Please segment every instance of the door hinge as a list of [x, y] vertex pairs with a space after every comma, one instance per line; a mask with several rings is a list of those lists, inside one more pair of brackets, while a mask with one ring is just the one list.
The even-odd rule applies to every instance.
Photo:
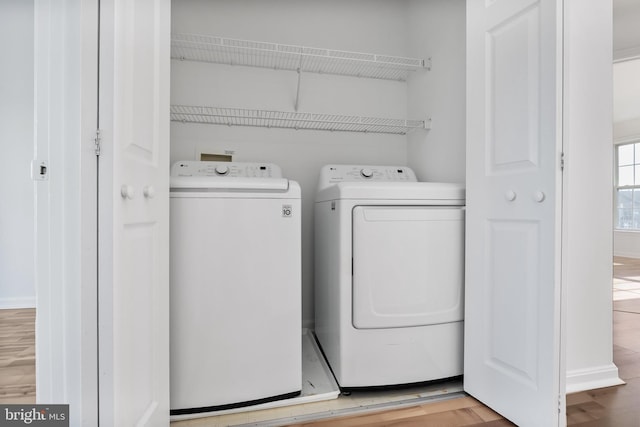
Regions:
[[100, 156], [101, 152], [101, 144], [100, 129], [97, 129], [96, 131], [96, 135], [94, 141], [95, 154], [96, 156]]
[[564, 152], [561, 152], [560, 159], [560, 166], [562, 172], [564, 170], [565, 162], [565, 157]]
[[561, 414], [562, 414], [562, 410], [563, 402], [562, 396], [559, 395], [558, 398], [558, 413]]

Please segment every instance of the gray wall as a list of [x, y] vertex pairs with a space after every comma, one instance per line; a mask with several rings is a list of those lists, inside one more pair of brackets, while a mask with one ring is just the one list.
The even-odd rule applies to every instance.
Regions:
[[0, 70], [0, 308], [35, 307], [34, 241], [34, 184], [30, 176], [30, 164], [34, 151], [34, 107], [34, 13], [33, 2], [26, 0], [3, 0], [0, 4], [0, 52], [2, 52], [2, 63]]

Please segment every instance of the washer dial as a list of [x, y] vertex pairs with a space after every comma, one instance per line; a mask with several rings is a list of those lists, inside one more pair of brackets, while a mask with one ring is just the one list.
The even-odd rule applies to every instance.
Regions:
[[225, 165], [218, 165], [215, 167], [215, 171], [217, 175], [227, 175], [229, 172], [229, 168]]
[[365, 169], [361, 169], [360, 173], [363, 177], [367, 178], [371, 178], [373, 176], [373, 172], [372, 170], [368, 168], [363, 168]]

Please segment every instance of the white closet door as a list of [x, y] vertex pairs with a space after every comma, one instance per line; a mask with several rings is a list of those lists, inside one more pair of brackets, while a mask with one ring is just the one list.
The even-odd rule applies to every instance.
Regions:
[[169, 424], [169, 195], [169, 134], [170, 0], [100, 0], [100, 122], [102, 141], [99, 183], [100, 204], [99, 235], [99, 315], [100, 424], [106, 426], [157, 426]]
[[561, 150], [562, 0], [468, 0], [467, 9], [467, 201], [464, 388], [467, 392], [520, 426], [557, 426], [565, 423], [564, 392], [561, 383], [560, 315], [561, 311], [560, 286]]

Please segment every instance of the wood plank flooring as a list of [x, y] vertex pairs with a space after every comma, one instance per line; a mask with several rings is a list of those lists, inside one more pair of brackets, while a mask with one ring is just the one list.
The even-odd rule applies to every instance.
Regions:
[[[620, 377], [625, 381], [625, 385], [572, 394], [567, 396], [567, 422], [569, 426], [588, 427], [640, 427], [640, 259], [616, 258], [614, 266], [614, 292], [625, 291], [615, 299], [613, 317], [614, 362], [618, 366]], [[290, 427], [312, 426], [316, 427], [381, 426], [411, 427], [424, 426], [476, 426], [489, 427], [514, 426], [509, 422], [471, 397], [463, 397], [405, 408], [291, 424]], [[20, 310], [0, 310], [0, 403], [35, 403], [35, 309]], [[637, 299], [632, 293], [638, 293]]]
[[0, 310], [0, 403], [30, 404], [35, 402], [36, 398], [35, 393], [36, 388], [35, 383], [35, 309], [12, 309], [8, 310]]
[[425, 404], [413, 407], [377, 412], [354, 416], [339, 417], [289, 425], [291, 427], [305, 426], [350, 427], [364, 426], [369, 427], [398, 426], [407, 427], [482, 426], [501, 427], [515, 425], [471, 397], [464, 397], [449, 400]]

